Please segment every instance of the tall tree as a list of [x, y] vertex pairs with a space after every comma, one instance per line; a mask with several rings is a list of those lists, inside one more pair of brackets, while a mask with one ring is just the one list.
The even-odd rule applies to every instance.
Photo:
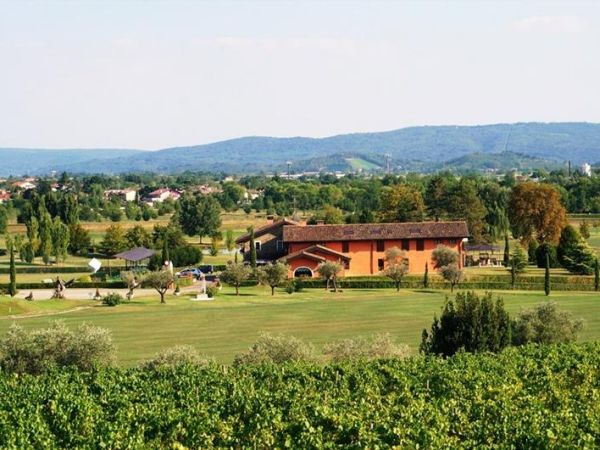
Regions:
[[428, 266], [428, 262], [426, 262], [425, 267], [425, 269], [423, 279], [423, 288], [426, 289], [428, 288], [429, 284], [429, 280], [428, 271], [429, 273]]
[[600, 288], [600, 264], [598, 258], [596, 258], [594, 264], [594, 290], [599, 292]]
[[65, 261], [69, 244], [69, 227], [62, 222], [59, 216], [54, 218], [52, 226], [52, 251], [56, 262]]
[[125, 232], [123, 228], [120, 224], [111, 224], [107, 229], [104, 235], [104, 237], [100, 245], [100, 247], [106, 255], [112, 256], [123, 251], [127, 249], [127, 241]]
[[181, 199], [178, 215], [179, 222], [184, 232], [190, 236], [199, 236], [201, 241], [203, 236], [209, 236], [218, 230], [221, 225], [221, 221], [220, 214], [221, 210], [219, 202], [212, 196], [208, 196], [194, 197], [190, 195], [186, 195]]
[[8, 221], [8, 213], [6, 208], [2, 205], [0, 205], [0, 234], [5, 233], [7, 229]]
[[7, 245], [7, 249], [9, 253], [10, 267], [9, 293], [12, 298], [17, 294], [16, 279], [16, 271], [14, 244], [13, 239], [7, 236], [6, 241]]
[[544, 282], [544, 287], [545, 295], [549, 297], [551, 289], [550, 280], [550, 258], [548, 253], [546, 253], [545, 273]]
[[424, 220], [425, 206], [422, 194], [416, 187], [408, 185], [394, 185], [394, 186], [383, 188], [382, 195], [380, 218], [382, 222], [417, 222]]
[[566, 210], [562, 204], [559, 192], [552, 185], [541, 183], [526, 182], [515, 185], [511, 193], [508, 211], [513, 235], [518, 238], [526, 245], [535, 237], [540, 244], [548, 243], [556, 244], [560, 237], [561, 232], [566, 223]]
[[514, 289], [518, 275], [524, 272], [527, 266], [527, 257], [522, 247], [517, 245], [514, 250], [510, 257], [510, 265], [511, 283], [511, 287]]
[[253, 271], [253, 273], [256, 269], [257, 265], [257, 256], [255, 238], [254, 232], [254, 228], [255, 227], [251, 226], [247, 230], [250, 236], [250, 242], [249, 240], [250, 250], [250, 265]]
[[508, 234], [505, 234], [504, 237], [505, 242], [504, 249], [504, 266], [507, 267], [509, 266], [510, 258], [510, 246], [509, 241]]

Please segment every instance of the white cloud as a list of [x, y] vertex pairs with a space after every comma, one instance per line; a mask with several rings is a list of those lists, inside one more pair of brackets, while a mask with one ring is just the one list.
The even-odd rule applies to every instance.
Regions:
[[538, 16], [522, 19], [513, 23], [513, 28], [520, 31], [531, 32], [565, 33], [581, 33], [587, 31], [589, 28], [589, 23], [583, 18], [576, 16], [570, 16]]

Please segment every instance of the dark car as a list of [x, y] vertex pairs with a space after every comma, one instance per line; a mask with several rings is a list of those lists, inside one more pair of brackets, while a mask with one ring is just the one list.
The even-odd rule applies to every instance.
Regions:
[[[214, 271], [214, 266], [212, 265], [201, 265], [196, 269], [205, 274], [212, 274]], [[199, 274], [198, 275], [199, 277]]]

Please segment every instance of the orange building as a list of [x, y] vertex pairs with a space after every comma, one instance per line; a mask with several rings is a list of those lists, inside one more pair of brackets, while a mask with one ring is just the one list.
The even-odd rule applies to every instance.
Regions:
[[[303, 225], [284, 220], [264, 227], [277, 240], [276, 244], [281, 253], [275, 259], [288, 263], [290, 267], [290, 277], [305, 276], [312, 277], [318, 264], [325, 261], [340, 261], [344, 267], [342, 276], [353, 276], [376, 275], [385, 269], [385, 251], [390, 248], [397, 247], [404, 251], [409, 273], [414, 274], [424, 272], [426, 262], [432, 267], [432, 252], [437, 246], [442, 245], [451, 248], [460, 254], [459, 262], [462, 267], [464, 260], [464, 243], [468, 237], [467, 223], [462, 221], [445, 222], [385, 223], [334, 225]], [[238, 238], [239, 245], [247, 242], [248, 235]], [[260, 228], [256, 234], [260, 236], [265, 236]]]
[[409, 273], [423, 273], [427, 262], [431, 266], [432, 251], [439, 245], [447, 246], [457, 251], [460, 256], [459, 261], [462, 266], [464, 253], [463, 245], [468, 233], [466, 222], [421, 222], [417, 223], [404, 223], [327, 225], [283, 226], [283, 241], [287, 246], [288, 254], [280, 259], [290, 264], [290, 276], [312, 276], [319, 263], [328, 260], [342, 262], [344, 267], [343, 276], [376, 275], [385, 269], [385, 251], [390, 248], [397, 247], [404, 251]]

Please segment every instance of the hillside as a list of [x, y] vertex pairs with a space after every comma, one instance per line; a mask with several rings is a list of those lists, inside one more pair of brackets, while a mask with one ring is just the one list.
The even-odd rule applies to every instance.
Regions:
[[13, 148], [0, 148], [0, 176], [34, 174], [47, 173], [53, 170], [62, 170], [65, 166], [78, 165], [84, 167], [91, 160], [100, 162], [106, 160], [110, 160], [111, 164], [115, 164], [116, 158], [130, 157], [140, 153], [140, 150], [120, 149], [37, 149]]
[[484, 170], [493, 170], [504, 171], [513, 169], [520, 170], [542, 169], [553, 170], [564, 167], [564, 163], [561, 161], [547, 159], [510, 152], [505, 152], [486, 154], [477, 152], [468, 154], [452, 160], [439, 164], [435, 169], [442, 170], [451, 170], [457, 172], [466, 172]]
[[[539, 159], [559, 162], [569, 159], [575, 164], [600, 161], [600, 124], [582, 123], [518, 123], [476, 126], [427, 126], [406, 128], [385, 132], [348, 134], [316, 139], [300, 137], [286, 138], [262, 137], [246, 137], [202, 145], [164, 149], [154, 152], [135, 153], [129, 156], [121, 155], [117, 158], [109, 158], [107, 153], [95, 158], [88, 158], [92, 154], [86, 152], [86, 159], [68, 158], [69, 164], [63, 159], [51, 162], [56, 169], [77, 172], [94, 172], [115, 173], [131, 171], [178, 172], [188, 170], [197, 170], [235, 172], [251, 172], [280, 170], [287, 161], [292, 161], [298, 170], [308, 167], [330, 166], [356, 168], [348, 158], [365, 159], [383, 167], [383, 155], [390, 153], [395, 166], [399, 165], [408, 170], [426, 169], [431, 171], [440, 164], [455, 160], [469, 154], [485, 155], [509, 152]], [[14, 161], [11, 165], [13, 171], [19, 172], [37, 170]]]

